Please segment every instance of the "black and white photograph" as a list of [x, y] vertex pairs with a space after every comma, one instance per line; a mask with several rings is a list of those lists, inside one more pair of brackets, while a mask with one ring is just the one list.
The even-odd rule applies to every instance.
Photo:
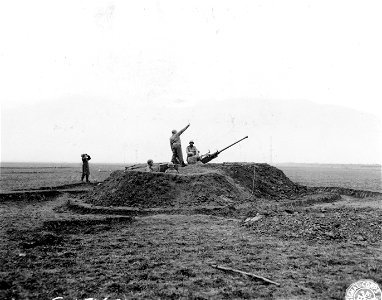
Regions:
[[246, 299], [307, 300], [382, 300], [382, 1], [255, 0], [229, 1], [118, 0], [16, 1], [0, 1], [0, 300]]

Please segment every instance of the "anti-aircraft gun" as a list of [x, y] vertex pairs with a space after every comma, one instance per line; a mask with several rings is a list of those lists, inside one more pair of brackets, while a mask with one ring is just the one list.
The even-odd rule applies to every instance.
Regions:
[[216, 152], [212, 153], [212, 154], [208, 152], [208, 153], [203, 155], [200, 157], [200, 161], [204, 164], [209, 162], [217, 157], [218, 157], [219, 154], [229, 148], [245, 139], [249, 137], [247, 136], [243, 138], [228, 146], [221, 150], [217, 150]]

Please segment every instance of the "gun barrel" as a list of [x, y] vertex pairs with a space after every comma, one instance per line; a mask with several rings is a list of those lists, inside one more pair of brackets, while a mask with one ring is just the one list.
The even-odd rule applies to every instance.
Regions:
[[236, 144], [249, 137], [247, 136], [243, 138], [228, 146], [217, 152], [220, 153]]

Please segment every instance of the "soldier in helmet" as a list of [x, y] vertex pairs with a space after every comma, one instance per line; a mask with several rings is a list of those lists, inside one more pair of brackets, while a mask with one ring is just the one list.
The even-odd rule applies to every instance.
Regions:
[[154, 172], [153, 165], [153, 161], [154, 160], [150, 159], [147, 161], [147, 165], [145, 169], [146, 172]]
[[83, 165], [82, 166], [82, 171], [81, 182], [86, 176], [86, 182], [89, 183], [89, 177], [90, 173], [88, 160], [89, 161], [91, 159], [90, 155], [86, 154], [82, 154], [81, 156]]
[[181, 164], [182, 167], [184, 167], [187, 165], [184, 163], [183, 156], [181, 147], [181, 143], [180, 136], [190, 125], [189, 123], [187, 126], [178, 132], [177, 130], [172, 130], [172, 135], [170, 138], [170, 144], [173, 155], [171, 160], [174, 164], [177, 163]]
[[195, 164], [199, 159], [199, 153], [198, 149], [194, 146], [194, 141], [192, 140], [190, 140], [189, 145], [186, 149], [187, 155], [187, 162], [190, 164]]
[[178, 170], [175, 169], [175, 166], [173, 162], [169, 162], [171, 163], [168, 163], [168, 169], [166, 169], [165, 173], [176, 174], [178, 173]]

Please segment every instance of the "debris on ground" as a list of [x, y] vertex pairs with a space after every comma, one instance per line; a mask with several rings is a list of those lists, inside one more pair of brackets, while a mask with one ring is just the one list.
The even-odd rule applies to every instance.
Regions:
[[244, 275], [257, 279], [261, 280], [269, 284], [273, 284], [279, 286], [280, 286], [280, 284], [269, 279], [265, 277], [248, 272], [243, 271], [235, 269], [217, 265], [212, 265], [210, 266], [219, 270], [227, 271], [236, 273]]
[[249, 217], [244, 220], [244, 225], [248, 225], [252, 224], [257, 221], [263, 218], [263, 215], [260, 215], [258, 212], [257, 215], [254, 217]]

